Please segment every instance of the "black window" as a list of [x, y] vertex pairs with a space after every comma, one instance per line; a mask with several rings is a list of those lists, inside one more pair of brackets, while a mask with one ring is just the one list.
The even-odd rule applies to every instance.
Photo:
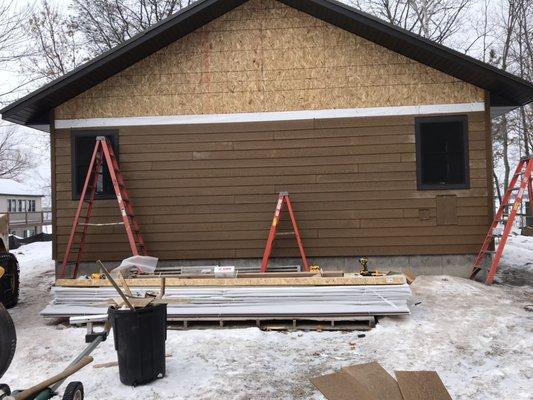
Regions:
[[416, 120], [417, 173], [418, 189], [463, 189], [469, 187], [468, 148], [468, 125], [466, 115], [457, 117], [446, 117], [420, 118]]
[[[96, 143], [96, 137], [105, 136], [111, 143], [116, 156], [118, 159], [118, 133], [115, 131], [91, 131], [89, 132], [73, 132], [71, 136], [72, 146], [72, 187], [73, 199], [79, 199], [82, 192], [90, 163]], [[110, 199], [115, 197], [114, 191], [110, 175], [106, 164], [104, 162], [103, 173], [97, 184], [96, 199]]]

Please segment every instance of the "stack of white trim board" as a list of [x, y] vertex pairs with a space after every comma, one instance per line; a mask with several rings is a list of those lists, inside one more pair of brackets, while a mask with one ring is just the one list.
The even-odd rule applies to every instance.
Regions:
[[[277, 273], [274, 278], [266, 275], [249, 277], [244, 274], [239, 277], [227, 279], [204, 277], [167, 277], [165, 294], [163, 300], [168, 303], [168, 317], [181, 319], [190, 318], [288, 318], [322, 317], [327, 318], [339, 317], [395, 315], [410, 314], [407, 304], [411, 291], [405, 276], [400, 274], [375, 277], [365, 277], [354, 274], [341, 274], [333, 277], [305, 274], [301, 277], [294, 273], [285, 275]], [[52, 290], [53, 300], [40, 314], [48, 318], [97, 315], [106, 314], [111, 299], [116, 298], [117, 293], [107, 280], [75, 279], [77, 280], [58, 280]], [[159, 293], [161, 279], [155, 276], [132, 278], [126, 281], [134, 296], [144, 297], [147, 292]]]

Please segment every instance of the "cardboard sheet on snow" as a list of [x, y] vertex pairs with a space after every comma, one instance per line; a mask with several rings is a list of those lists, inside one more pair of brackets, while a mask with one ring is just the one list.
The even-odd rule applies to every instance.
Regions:
[[452, 400], [447, 390], [435, 371], [399, 371], [395, 372], [397, 381], [375, 361], [371, 363], [350, 366], [343, 368], [340, 372], [309, 379], [328, 400]]
[[367, 388], [356, 381], [349, 374], [342, 372], [312, 378], [311, 381], [328, 400], [378, 400], [378, 398], [370, 392]]
[[356, 380], [359, 384], [364, 386], [380, 400], [403, 400], [397, 381], [379, 364], [375, 362], [365, 364], [355, 365], [343, 368], [342, 371], [348, 374]]
[[452, 399], [440, 378], [435, 371], [394, 371], [404, 400], [452, 400]]

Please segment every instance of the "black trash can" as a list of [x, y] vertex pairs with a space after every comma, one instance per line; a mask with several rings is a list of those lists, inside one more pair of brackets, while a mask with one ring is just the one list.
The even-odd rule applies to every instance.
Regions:
[[135, 310], [119, 310], [109, 307], [108, 314], [114, 333], [114, 342], [118, 357], [120, 380], [124, 385], [135, 386], [149, 383], [165, 376], [165, 353], [167, 310], [166, 303]]

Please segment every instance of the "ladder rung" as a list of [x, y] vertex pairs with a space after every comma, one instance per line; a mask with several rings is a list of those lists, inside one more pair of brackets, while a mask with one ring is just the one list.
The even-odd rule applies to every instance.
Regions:
[[81, 223], [78, 225], [87, 226], [111, 226], [120, 225], [124, 225], [124, 222], [113, 222], [109, 223]]
[[295, 233], [291, 231], [287, 232], [277, 232], [276, 235], [279, 236], [290, 236], [295, 235]]

